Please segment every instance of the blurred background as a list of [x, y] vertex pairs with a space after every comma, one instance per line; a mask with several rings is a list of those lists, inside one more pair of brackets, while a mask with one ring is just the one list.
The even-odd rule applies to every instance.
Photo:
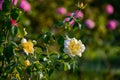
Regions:
[[[82, 40], [86, 47], [86, 51], [84, 52], [82, 57], [79, 60], [79, 65], [76, 71], [65, 71], [67, 72], [61, 71], [57, 71], [57, 70], [51, 75], [50, 80], [120, 80], [120, 4], [119, 6], [120, 0], [35, 0], [37, 1], [32, 0], [28, 0], [31, 6], [31, 11], [27, 12], [24, 13], [24, 17], [21, 18], [23, 24], [20, 24], [23, 26], [27, 28], [27, 32], [30, 33], [26, 36], [31, 36], [32, 39], [37, 39], [37, 35], [44, 33], [47, 31], [49, 31], [56, 34], [60, 34], [59, 35], [63, 33], [56, 24], [62, 21], [63, 21], [66, 16], [66, 14], [73, 12], [79, 8], [81, 9], [82, 18], [81, 21], [81, 29], [74, 30], [67, 33], [70, 37], [75, 37]], [[83, 10], [80, 6], [84, 6]], [[55, 50], [55, 47], [53, 47], [52, 50]]]

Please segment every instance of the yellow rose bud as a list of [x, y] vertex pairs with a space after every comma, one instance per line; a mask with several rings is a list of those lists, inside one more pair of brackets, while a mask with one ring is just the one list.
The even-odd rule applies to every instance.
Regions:
[[27, 32], [25, 28], [24, 29], [24, 36], [28, 35], [27, 34]]
[[30, 61], [29, 60], [25, 60], [25, 65], [26, 67], [30, 66]]

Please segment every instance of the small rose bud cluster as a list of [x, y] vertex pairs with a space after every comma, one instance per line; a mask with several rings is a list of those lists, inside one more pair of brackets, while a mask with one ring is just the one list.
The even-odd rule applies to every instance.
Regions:
[[[67, 16], [64, 20], [64, 22], [68, 22], [71, 27], [72, 25], [72, 28], [75, 24], [77, 18], [82, 19], [83, 19], [84, 15], [82, 11], [78, 10], [74, 11], [76, 12], [71, 13], [67, 13], [67, 15], [65, 16]], [[81, 26], [78, 22], [78, 26], [81, 27]]]
[[[109, 19], [111, 20], [108, 20], [106, 27], [108, 30], [115, 30], [116, 29], [118, 25], [118, 21], [114, 19]], [[111, 4], [107, 4], [105, 8], [105, 10], [106, 14], [111, 15], [114, 13], [114, 8]]]
[[21, 0], [20, 3], [19, 7], [25, 11], [25, 12], [29, 12], [31, 10], [31, 6], [27, 0]]
[[[118, 25], [118, 21], [114, 19], [111, 19], [107, 21], [107, 24], [103, 24], [107, 26], [105, 27], [109, 30], [111, 30], [111, 31], [116, 29]], [[85, 20], [85, 24], [87, 28], [92, 29], [94, 29], [96, 25], [95, 22], [91, 19], [89, 18]], [[108, 16], [113, 14], [114, 13], [114, 9], [113, 5], [109, 4], [106, 4], [105, 8], [105, 12]]]

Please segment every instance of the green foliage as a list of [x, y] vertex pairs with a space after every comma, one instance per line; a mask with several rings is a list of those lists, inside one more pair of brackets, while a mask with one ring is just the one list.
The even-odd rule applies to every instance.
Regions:
[[17, 34], [18, 30], [18, 28], [14, 26], [10, 29], [13, 29], [11, 30], [13, 35], [15, 36]]
[[12, 9], [11, 11], [11, 15], [12, 19], [17, 20], [17, 19], [19, 15], [19, 10], [15, 9]]

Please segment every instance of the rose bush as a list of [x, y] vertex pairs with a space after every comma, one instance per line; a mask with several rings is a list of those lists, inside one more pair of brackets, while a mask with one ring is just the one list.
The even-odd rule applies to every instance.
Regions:
[[73, 0], [69, 1], [65, 0], [35, 0], [37, 1], [31, 0], [1, 0], [0, 3], [0, 39], [0, 80], [8, 80], [13, 79], [24, 80], [28, 79], [35, 80], [89, 80], [120, 80], [119, 74], [120, 68], [119, 62], [120, 60], [119, 56], [120, 50], [120, 26], [119, 28], [120, 16], [119, 5], [120, 1], [118, 0]]
[[[84, 52], [85, 48], [84, 44], [82, 44], [81, 40], [77, 41], [78, 40], [74, 38], [70, 39], [65, 40], [65, 36], [66, 35], [70, 36], [67, 33], [68, 29], [65, 30], [65, 35], [64, 32], [62, 34], [62, 36], [48, 31], [40, 35], [36, 34], [38, 39], [32, 40], [30, 33], [31, 32], [27, 32], [27, 28], [23, 26], [22, 25], [22, 19], [24, 15], [24, 13], [27, 14], [31, 11], [31, 6], [28, 0], [2, 0], [0, 3], [0, 18], [2, 18], [0, 21], [0, 29], [1, 35], [0, 33], [1, 38], [0, 43], [0, 79], [3, 80], [28, 80], [40, 80], [45, 79], [43, 80], [48, 80], [50, 76], [53, 72], [55, 70], [65, 70], [63, 71], [72, 70], [76, 70], [76, 68], [78, 59], [77, 55], [81, 57], [83, 52]], [[81, 15], [84, 15], [81, 12], [77, 11], [76, 11], [73, 19], [74, 21], [74, 23], [81, 24], [81, 23], [77, 21]], [[61, 14], [65, 14], [67, 13], [65, 9], [63, 9], [65, 8], [59, 8], [57, 12]], [[64, 31], [63, 29], [65, 29], [65, 26], [69, 27], [70, 25], [66, 23], [63, 20], [63, 27], [59, 28], [63, 31]], [[59, 51], [54, 52], [54, 50], [50, 51], [50, 47], [52, 49], [57, 48], [61, 50], [57, 50]], [[57, 44], [53, 46], [55, 47], [53, 48], [52, 48], [52, 44]], [[70, 31], [72, 31], [72, 26], [71, 29]], [[62, 9], [62, 13], [61, 10], [61, 9]], [[73, 16], [68, 16], [71, 17]], [[64, 47], [64, 51], [63, 49]]]

